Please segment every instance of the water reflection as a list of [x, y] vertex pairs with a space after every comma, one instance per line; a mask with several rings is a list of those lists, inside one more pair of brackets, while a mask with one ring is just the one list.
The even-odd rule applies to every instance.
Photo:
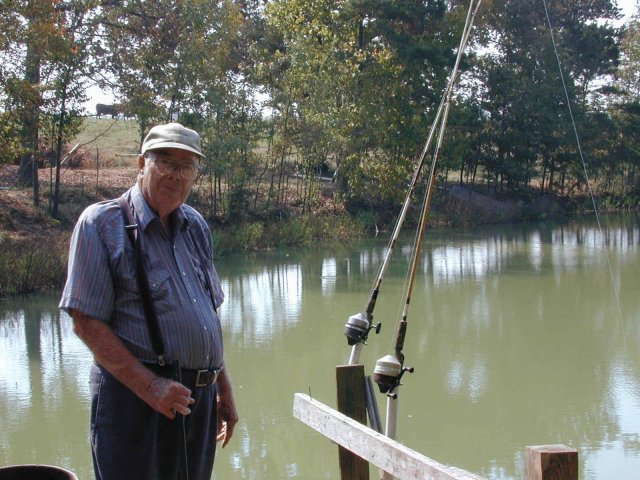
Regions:
[[78, 410], [83, 414], [87, 407], [88, 383], [88, 372], [82, 362], [73, 361], [86, 358], [86, 350], [72, 333], [70, 321], [62, 320], [56, 306], [49, 299], [45, 302], [31, 300], [4, 302], [0, 324], [0, 431], [0, 464], [27, 463], [52, 463], [68, 468], [77, 467], [76, 471], [88, 473], [86, 468], [77, 466], [78, 452], [85, 450], [84, 439], [87, 433], [77, 436], [78, 430], [69, 427], [78, 423], [76, 416]]
[[[523, 478], [525, 445], [564, 443], [580, 450], [581, 479], [634, 479], [640, 469], [640, 384], [637, 373], [640, 367], [639, 226], [638, 215], [604, 218], [604, 233], [592, 222], [428, 234], [411, 304], [405, 354], [416, 372], [403, 380], [398, 431], [401, 442], [443, 463], [452, 464], [493, 479]], [[349, 351], [342, 333], [346, 318], [363, 308], [386, 251], [386, 238], [368, 240], [357, 248], [334, 248], [328, 251], [269, 252], [258, 256], [224, 259], [218, 264], [227, 299], [220, 312], [224, 324], [227, 362], [234, 382], [241, 419], [233, 443], [218, 456], [215, 478], [269, 479], [276, 478], [326, 479], [338, 477], [336, 446], [291, 417], [293, 392], [305, 392], [332, 406], [335, 397], [334, 366], [346, 362]], [[87, 443], [89, 353], [72, 332], [70, 319], [57, 310], [55, 298], [3, 302], [0, 319], [0, 464], [41, 462], [57, 464], [75, 471], [82, 479], [92, 476]], [[384, 322], [381, 336], [372, 336], [361, 358], [367, 369], [391, 350], [395, 324], [403, 302], [402, 293], [413, 240], [404, 238], [392, 259], [376, 306], [376, 321]]]
[[223, 306], [223, 315], [230, 320], [228, 326], [234, 336], [239, 336], [243, 343], [254, 345], [261, 342], [270, 341], [277, 332], [286, 327], [289, 323], [297, 321], [302, 295], [302, 274], [300, 265], [277, 265], [272, 268], [267, 267], [231, 278], [222, 278], [222, 285], [227, 295], [228, 299]]

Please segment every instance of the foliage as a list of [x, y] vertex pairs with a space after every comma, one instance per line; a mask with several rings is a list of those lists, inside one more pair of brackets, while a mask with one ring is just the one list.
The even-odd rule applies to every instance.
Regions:
[[620, 80], [619, 85], [625, 95], [636, 99], [640, 98], [640, 14], [636, 14], [627, 25], [621, 43], [621, 48], [623, 53], [618, 74]]
[[22, 147], [19, 140], [19, 124], [15, 116], [10, 112], [2, 112], [0, 115], [0, 165], [3, 164], [13, 162], [20, 155]]
[[345, 1], [311, 2], [304, 0], [282, 0], [268, 5], [267, 20], [281, 38], [266, 66], [271, 84], [284, 95], [274, 96], [275, 121], [283, 139], [303, 157], [303, 163], [313, 166], [330, 159], [334, 163], [343, 195], [358, 204], [368, 205], [382, 197], [367, 195], [372, 191], [391, 192], [391, 197], [383, 201], [394, 203], [398, 184], [404, 182], [429, 124], [428, 112], [433, 112], [445, 83], [447, 66], [452, 62], [458, 16], [448, 15], [445, 2], [409, 2]]
[[331, 214], [322, 216], [307, 214], [289, 219], [266, 221], [246, 221], [232, 224], [223, 229], [214, 227], [212, 234], [214, 249], [217, 256], [224, 256], [239, 252], [249, 252], [267, 249], [293, 247], [309, 247], [321, 242], [329, 244], [347, 242], [361, 237], [365, 230], [357, 225], [349, 216], [342, 214]]
[[9, 239], [0, 237], [0, 298], [13, 295], [60, 290], [63, 285], [66, 273], [66, 255], [61, 247], [63, 242], [55, 245], [31, 245], [27, 247], [22, 243], [17, 243]]
[[[619, 54], [617, 31], [602, 19], [615, 19], [616, 11], [610, 0], [565, 2], [561, 1], [548, 1], [544, 4], [533, 0], [494, 0], [489, 25], [499, 42], [490, 43], [492, 50], [481, 58], [477, 71], [477, 80], [485, 86], [482, 102], [482, 107], [488, 120], [483, 136], [481, 160], [490, 181], [496, 190], [525, 188], [535, 179], [541, 182], [543, 188], [564, 190], [567, 177], [583, 183], [579, 154], [575, 148], [575, 136], [568, 110], [570, 105], [578, 130], [583, 131], [592, 116], [589, 111], [589, 96], [595, 83], [615, 71]], [[563, 73], [560, 77], [557, 52]], [[549, 22], [554, 31], [549, 33]]]
[[[2, 134], [11, 156], [20, 156], [21, 180], [23, 184], [33, 186], [35, 205], [39, 200], [38, 176], [34, 172], [41, 159], [45, 157], [47, 146], [55, 152], [51, 163], [58, 168], [63, 146], [77, 132], [79, 104], [85, 99], [85, 81], [92, 71], [88, 65], [87, 47], [93, 39], [92, 14], [98, 5], [90, 1], [49, 1], [41, 0], [21, 1], [17, 0], [3, 3], [0, 7], [0, 16], [6, 29], [0, 43], [6, 68], [0, 76], [0, 92], [5, 100], [6, 110], [2, 120]], [[57, 120], [49, 125], [49, 134], [55, 137], [55, 145], [41, 138], [42, 117]], [[56, 172], [56, 189], [51, 202], [53, 217], [57, 216], [59, 176]], [[6, 134], [16, 131], [16, 135], [11, 140], [7, 139]]]
[[621, 191], [630, 191], [636, 194], [640, 188], [638, 185], [640, 162], [640, 17], [637, 13], [627, 25], [621, 45], [622, 51], [622, 60], [618, 71], [619, 83], [615, 93], [620, 93], [615, 103], [610, 107], [609, 112], [612, 124], [609, 131], [610, 152], [617, 162], [612, 162], [609, 170], [611, 181], [615, 178], [621, 180]]
[[[432, 123], [454, 61], [469, 3], [461, 0], [276, 0], [272, 2], [219, 0], [159, 0], [120, 2], [85, 0], [7, 0], [0, 5], [0, 99], [5, 107], [0, 114], [1, 161], [8, 162], [20, 157], [27, 180], [33, 181], [27, 169], [49, 149], [54, 151], [52, 164], [58, 165], [80, 123], [79, 106], [90, 83], [113, 89], [127, 114], [135, 117], [139, 142], [155, 122], [176, 120], [201, 132], [206, 159], [197, 201], [207, 217], [226, 224], [311, 214], [327, 192], [319, 177], [333, 177], [331, 193], [370, 227], [367, 212], [380, 212], [373, 223], [386, 222], [385, 211], [397, 212]], [[461, 82], [456, 88], [437, 172], [442, 185], [452, 181], [518, 197], [531, 188], [567, 196], [584, 190], [587, 175], [608, 188], [633, 192], [638, 186], [638, 17], [621, 29], [612, 25], [618, 16], [613, 0], [484, 0], [472, 37], [473, 47], [463, 58]], [[302, 221], [288, 233], [303, 243], [313, 236], [309, 221]], [[578, 151], [566, 98], [584, 147]], [[270, 224], [262, 231], [243, 232], [251, 239], [268, 235]], [[56, 216], [58, 196], [56, 187], [50, 212]], [[34, 202], [39, 198], [34, 180]]]
[[231, 1], [192, 0], [172, 1], [155, 0], [150, 2], [134, 2], [108, 5], [101, 21], [105, 34], [95, 51], [101, 56], [101, 65], [117, 82], [118, 90], [126, 100], [128, 109], [138, 119], [141, 140], [153, 123], [175, 119], [199, 131], [203, 138], [206, 170], [215, 186], [226, 187], [213, 190], [211, 203], [213, 216], [245, 215], [250, 191], [248, 184], [256, 164], [252, 148], [258, 135], [259, 112], [251, 100], [255, 95], [254, 87], [247, 81], [251, 75], [251, 62], [243, 42], [247, 35], [247, 12]]

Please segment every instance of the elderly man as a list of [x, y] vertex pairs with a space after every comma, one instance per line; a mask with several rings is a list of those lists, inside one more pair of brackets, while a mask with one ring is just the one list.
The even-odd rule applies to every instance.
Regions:
[[123, 195], [124, 201], [110, 200], [90, 206], [80, 215], [71, 240], [67, 280], [59, 306], [73, 317], [74, 330], [95, 355], [91, 371], [91, 444], [96, 478], [100, 480], [124, 479], [149, 480], [187, 478], [194, 480], [211, 478], [217, 439], [226, 447], [238, 420], [228, 374], [223, 361], [222, 333], [217, 310], [224, 298], [212, 259], [213, 253], [210, 229], [200, 214], [184, 203], [198, 174], [202, 154], [199, 134], [176, 123], [152, 127], [145, 139], [138, 159], [139, 173], [137, 183]]

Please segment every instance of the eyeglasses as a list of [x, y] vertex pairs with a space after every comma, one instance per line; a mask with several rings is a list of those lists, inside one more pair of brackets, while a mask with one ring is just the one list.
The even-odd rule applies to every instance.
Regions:
[[171, 174], [178, 171], [182, 178], [189, 181], [194, 180], [198, 177], [200, 170], [198, 166], [194, 163], [176, 163], [165, 157], [157, 154], [149, 155], [150, 159], [154, 164], [158, 172], [159, 173], [164, 176]]

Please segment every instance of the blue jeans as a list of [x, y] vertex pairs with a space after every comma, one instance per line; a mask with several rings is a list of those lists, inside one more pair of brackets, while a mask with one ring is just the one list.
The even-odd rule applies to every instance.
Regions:
[[180, 422], [186, 421], [186, 434], [188, 473], [189, 480], [211, 480], [216, 444], [217, 417], [216, 386], [200, 387], [188, 385], [196, 402], [191, 407], [192, 413], [185, 417], [177, 414], [174, 421], [155, 411], [103, 368], [94, 364], [91, 369], [91, 443], [95, 475], [97, 480], [179, 480], [180, 476], [180, 449], [184, 448], [183, 433]]

